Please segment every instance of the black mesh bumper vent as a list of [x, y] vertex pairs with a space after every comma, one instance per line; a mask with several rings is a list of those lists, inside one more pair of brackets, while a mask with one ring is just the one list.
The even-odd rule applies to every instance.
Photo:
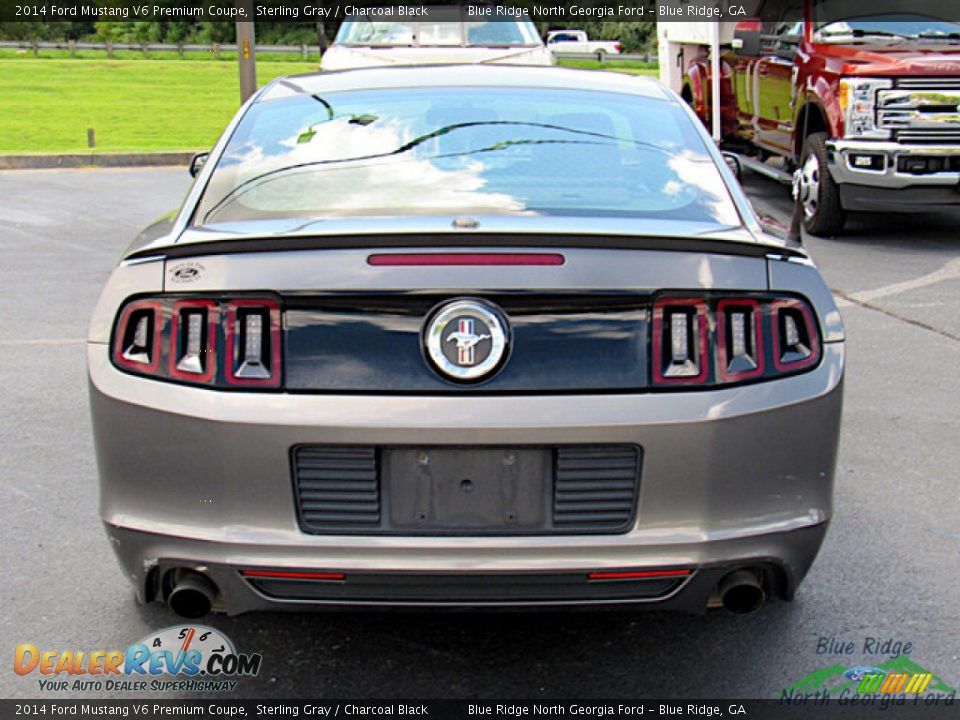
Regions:
[[594, 531], [601, 529], [612, 531], [626, 528], [633, 519], [639, 477], [640, 457], [638, 448], [630, 446], [559, 447], [556, 454], [553, 520], [556, 528], [582, 528]]
[[380, 492], [375, 447], [329, 447], [305, 446], [295, 448], [293, 454], [294, 481], [297, 494], [301, 526], [306, 530], [329, 531], [336, 528], [360, 530], [379, 527], [381, 519]]

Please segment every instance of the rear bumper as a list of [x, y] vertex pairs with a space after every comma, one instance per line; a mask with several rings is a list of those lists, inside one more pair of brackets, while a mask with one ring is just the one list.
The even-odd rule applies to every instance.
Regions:
[[[106, 345], [88, 345], [92, 415], [100, 475], [101, 515], [123, 569], [143, 599], [156, 599], [165, 570], [174, 567], [198, 568], [208, 573], [222, 591], [221, 609], [234, 614], [257, 609], [350, 605], [580, 605], [624, 603], [702, 610], [719, 577], [737, 566], [756, 565], [771, 569], [777, 593], [789, 598], [814, 559], [832, 511], [832, 491], [841, 413], [844, 343], [827, 342], [820, 365], [812, 371], [766, 383], [699, 392], [600, 395], [460, 397], [414, 396], [328, 396], [218, 392], [137, 378], [112, 368]], [[644, 448], [636, 519], [629, 531], [607, 535], [457, 536], [309, 535], [299, 528], [290, 464], [290, 447], [300, 444], [500, 446], [629, 443]], [[650, 597], [646, 586], [632, 596], [580, 595], [557, 597], [544, 590], [505, 598], [391, 595], [389, 576], [436, 578], [553, 574], [572, 581], [586, 572], [685, 567], [692, 572], [683, 583]], [[334, 593], [305, 599], [275, 598], [240, 575], [244, 569], [341, 573], [368, 581], [367, 596]]]
[[[467, 553], [448, 553], [445, 571], [409, 571], [345, 570], [342, 579], [319, 580], [308, 578], [275, 579], [244, 575], [244, 571], [262, 572], [269, 568], [307, 568], [304, 574], [354, 566], [356, 552], [308, 552], [256, 545], [212, 544], [105, 525], [108, 536], [141, 601], [161, 600], [168, 589], [163, 580], [169, 570], [185, 568], [201, 571], [217, 586], [219, 594], [215, 609], [234, 615], [254, 611], [302, 611], [307, 610], [437, 608], [441, 609], [615, 608], [670, 610], [698, 613], [718, 604], [717, 587], [721, 579], [736, 569], [749, 568], [764, 572], [767, 594], [791, 600], [818, 552], [829, 524], [823, 523], [789, 531], [707, 543], [692, 543], [652, 549], [622, 545], [568, 548], [562, 570], [548, 568], [559, 563], [534, 548], [514, 548], [504, 554], [528, 568], [522, 572], [481, 570]], [[589, 576], [600, 564], [622, 570], [662, 568], [664, 562], [688, 572], [673, 578], [591, 580]], [[387, 566], [410, 562], [409, 552], [379, 552], [376, 563]]]
[[[932, 159], [941, 164], [949, 162], [951, 169], [960, 166], [960, 145], [915, 144], [909, 145], [892, 142], [845, 140], [829, 140], [827, 144], [829, 155], [829, 168], [832, 178], [840, 187], [842, 205], [846, 210], [900, 212], [931, 211], [960, 207], [960, 172], [947, 170], [925, 173], [908, 172], [901, 168], [901, 160], [914, 159]], [[859, 155], [882, 158], [882, 168], [856, 167], [853, 158]]]
[[879, 187], [868, 185], [844, 184], [839, 187], [842, 208], [850, 211], [873, 212], [898, 212], [902, 213], [947, 211], [960, 209], [960, 193], [956, 186], [923, 186], [896, 188]]

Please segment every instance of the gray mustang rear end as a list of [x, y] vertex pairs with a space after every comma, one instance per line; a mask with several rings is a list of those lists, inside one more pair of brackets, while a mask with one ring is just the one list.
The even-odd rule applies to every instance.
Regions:
[[627, 605], [700, 611], [720, 603], [738, 612], [756, 609], [768, 595], [791, 598], [819, 550], [829, 519], [842, 396], [845, 339], [839, 314], [818, 272], [802, 250], [766, 235], [711, 142], [678, 99], [646, 79], [554, 69], [456, 67], [351, 71], [273, 82], [241, 110], [212, 153], [181, 209], [138, 237], [107, 283], [90, 327], [88, 353], [92, 410], [101, 481], [101, 514], [116, 554], [143, 601], [166, 600], [180, 614], [346, 606], [476, 606]]

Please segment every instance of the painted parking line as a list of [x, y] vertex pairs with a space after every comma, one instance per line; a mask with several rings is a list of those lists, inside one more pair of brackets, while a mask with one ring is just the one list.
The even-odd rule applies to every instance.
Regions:
[[916, 289], [940, 282], [949, 280], [960, 279], [960, 258], [956, 258], [947, 262], [939, 269], [922, 276], [877, 288], [846, 294], [838, 290], [833, 291], [842, 294], [837, 299], [838, 306], [843, 307], [861, 303], [869, 303], [878, 299]]

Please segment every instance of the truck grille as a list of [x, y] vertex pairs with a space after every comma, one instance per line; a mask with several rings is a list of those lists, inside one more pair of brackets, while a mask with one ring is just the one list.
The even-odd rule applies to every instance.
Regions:
[[897, 80], [896, 87], [888, 90], [880, 90], [877, 95], [877, 122], [879, 127], [892, 130], [896, 140], [905, 143], [947, 143], [960, 142], [960, 78], [906, 78]]
[[960, 129], [952, 131], [912, 130], [901, 130], [896, 133], [896, 139], [904, 143], [960, 143]]
[[908, 89], [935, 89], [944, 88], [954, 90], [960, 87], [960, 78], [956, 77], [928, 77], [914, 78], [903, 77], [896, 80], [896, 87]]

